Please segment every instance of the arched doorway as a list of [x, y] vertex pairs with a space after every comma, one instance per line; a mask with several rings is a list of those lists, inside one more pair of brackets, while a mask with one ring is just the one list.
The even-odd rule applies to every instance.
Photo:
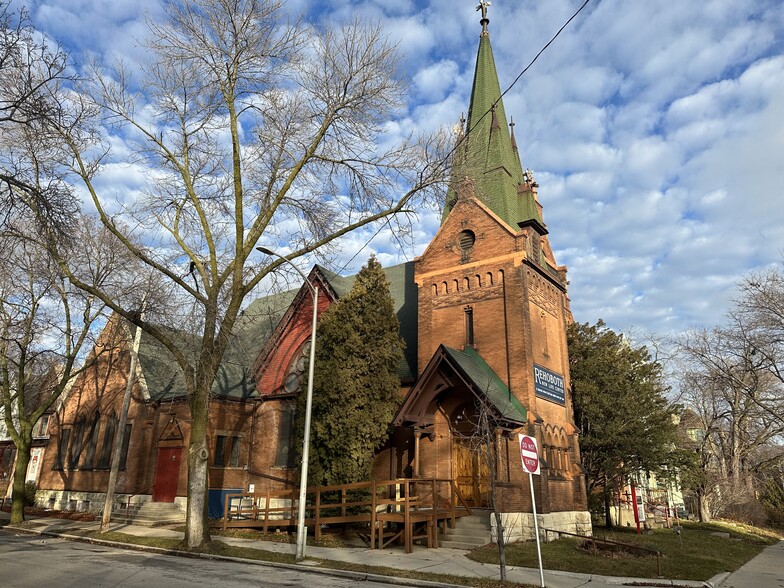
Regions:
[[482, 432], [481, 417], [474, 401], [468, 401], [458, 406], [450, 415], [450, 428], [452, 440], [452, 476], [456, 483], [459, 491], [464, 500], [474, 507], [486, 507], [490, 505], [491, 497], [491, 476], [492, 444], [488, 445], [488, 438], [487, 431]]

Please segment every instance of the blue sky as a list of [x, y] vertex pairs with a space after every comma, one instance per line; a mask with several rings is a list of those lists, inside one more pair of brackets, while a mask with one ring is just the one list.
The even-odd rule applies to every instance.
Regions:
[[[593, 0], [505, 97], [505, 111], [514, 118], [524, 167], [534, 170], [556, 259], [569, 267], [570, 293], [575, 320], [592, 323], [602, 317], [613, 329], [674, 334], [694, 326], [718, 324], [729, 307], [737, 281], [749, 272], [782, 265], [784, 251], [784, 5], [778, 0], [649, 0], [645, 2]], [[344, 20], [357, 13], [380, 21], [404, 53], [404, 71], [411, 85], [408, 108], [395, 123], [401, 130], [452, 127], [467, 108], [480, 26], [475, 0], [289, 1], [288, 9], [309, 19]], [[50, 0], [27, 2], [33, 24], [77, 53], [140, 55], [136, 40], [146, 34], [141, 11], [161, 12], [156, 0]], [[502, 87], [507, 86], [583, 1], [579, 0], [494, 0], [489, 10], [491, 39]], [[385, 265], [412, 259], [421, 253], [439, 226], [438, 211], [420, 210], [413, 245], [402, 250], [384, 229], [367, 245], [375, 229], [357, 233], [344, 241], [335, 269], [352, 259], [347, 271], [356, 270], [373, 251]], [[106, 179], [120, 192], [135, 185], [132, 171], [117, 171]]]

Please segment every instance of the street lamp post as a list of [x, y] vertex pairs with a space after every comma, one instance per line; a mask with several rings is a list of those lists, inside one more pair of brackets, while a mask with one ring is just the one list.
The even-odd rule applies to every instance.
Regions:
[[305, 415], [303, 446], [300, 482], [297, 525], [296, 561], [301, 561], [305, 556], [307, 529], [305, 525], [305, 509], [308, 474], [310, 433], [315, 357], [318, 299], [318, 287], [310, 281], [306, 275], [289, 259], [265, 247], [257, 247], [256, 249], [264, 254], [277, 257], [287, 263], [300, 274], [309, 288], [313, 297], [313, 306], [309, 363]]

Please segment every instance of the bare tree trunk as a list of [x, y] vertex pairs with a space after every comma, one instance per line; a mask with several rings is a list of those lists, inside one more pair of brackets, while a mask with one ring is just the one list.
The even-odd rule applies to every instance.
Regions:
[[707, 500], [703, 489], [699, 489], [696, 494], [698, 509], [698, 513], [699, 521], [705, 523], [710, 522], [712, 518], [711, 515], [710, 510], [708, 507]]
[[197, 384], [197, 389], [190, 395], [191, 423], [187, 463], [188, 471], [187, 489], [188, 499], [187, 504], [185, 541], [189, 549], [199, 548], [210, 541], [209, 528], [207, 524], [208, 504], [207, 498], [208, 480], [208, 461], [209, 451], [207, 445], [207, 425], [209, 417], [209, 392], [210, 382], [202, 379]]
[[484, 414], [483, 423], [483, 432], [487, 441], [486, 446], [486, 455], [488, 462], [491, 479], [491, 502], [496, 523], [497, 537], [497, 543], [499, 555], [499, 568], [501, 581], [506, 581], [506, 558], [504, 528], [502, 524], [502, 518], [498, 508], [497, 491], [497, 464], [494, 454], [494, 445], [495, 440], [489, 426], [486, 414]]
[[15, 441], [17, 450], [14, 474], [12, 495], [11, 524], [18, 524], [24, 522], [25, 494], [26, 475], [31, 454], [31, 447], [25, 440]]

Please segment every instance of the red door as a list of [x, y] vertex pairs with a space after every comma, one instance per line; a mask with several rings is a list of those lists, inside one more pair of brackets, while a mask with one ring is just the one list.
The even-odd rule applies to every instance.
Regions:
[[159, 448], [159, 454], [155, 481], [152, 499], [153, 502], [173, 502], [176, 496], [178, 483], [182, 448], [178, 447], [174, 448]]

